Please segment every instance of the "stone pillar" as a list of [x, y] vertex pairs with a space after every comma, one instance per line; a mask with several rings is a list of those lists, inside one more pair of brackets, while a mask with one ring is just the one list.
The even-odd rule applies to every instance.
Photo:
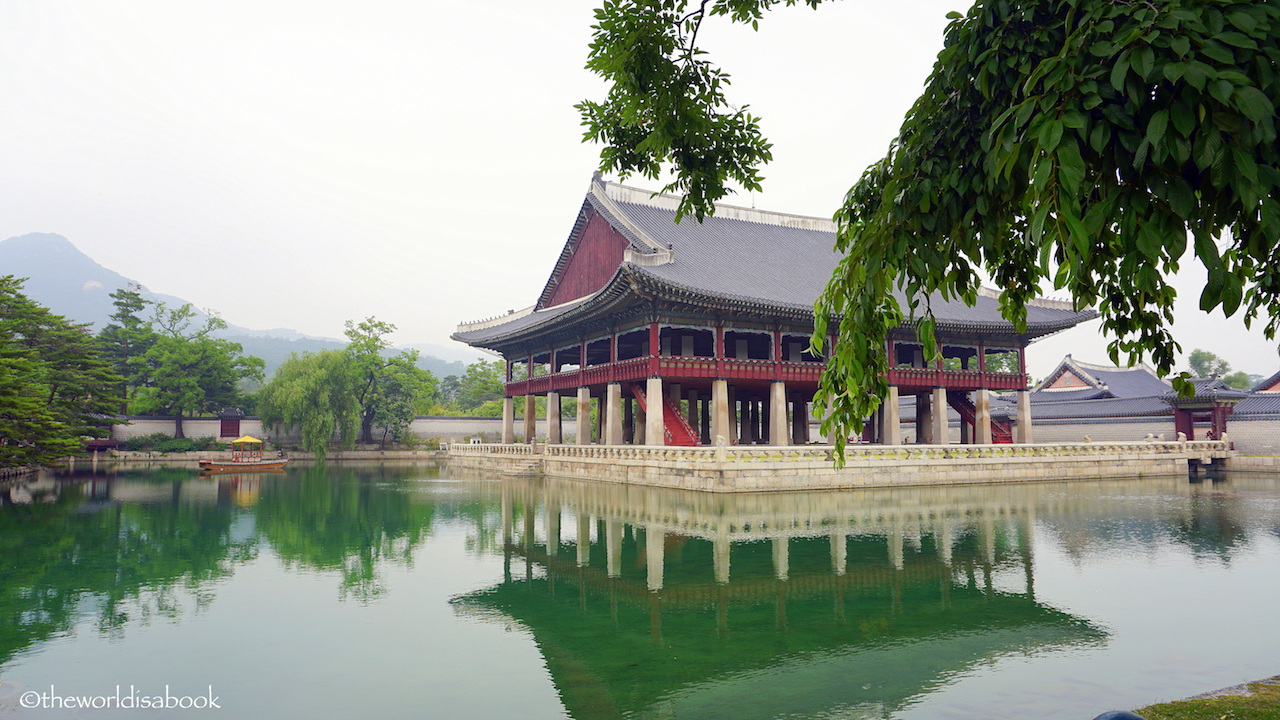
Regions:
[[620, 577], [621, 558], [622, 526], [621, 522], [616, 520], [608, 520], [605, 524], [605, 532], [607, 563], [607, 573], [609, 577]]
[[677, 383], [669, 383], [667, 389], [672, 405], [676, 408], [678, 413], [683, 413], [683, 397], [681, 384]]
[[772, 539], [773, 563], [776, 577], [780, 580], [787, 580], [789, 576], [789, 539], [784, 536], [782, 537], [776, 537]]
[[607, 413], [607, 389], [606, 392], [601, 394], [596, 400], [597, 410], [595, 435], [597, 444], [606, 444], [605, 424]]
[[713, 445], [718, 443], [717, 437], [723, 437], [726, 445], [732, 445], [734, 437], [730, 428], [730, 406], [727, 380], [717, 379], [712, 381], [711, 441]]
[[582, 446], [591, 443], [590, 410], [591, 397], [589, 387], [579, 387], [577, 391], [576, 434], [576, 441], [578, 445]]
[[526, 444], [536, 443], [536, 396], [532, 395], [525, 395], [523, 423], [524, 439]]
[[612, 382], [607, 385], [604, 438], [604, 445], [619, 445], [623, 444], [622, 434], [621, 387], [620, 383]]
[[657, 377], [651, 377], [647, 379], [646, 394], [647, 405], [646, 410], [646, 418], [645, 439], [646, 445], [655, 446], [665, 446], [665, 434], [662, 379]]
[[699, 410], [699, 434], [700, 442], [704, 445], [712, 445], [714, 436], [711, 430], [711, 404], [710, 399], [704, 396], [700, 399]]
[[941, 445], [950, 444], [946, 391], [944, 388], [935, 388], [932, 393], [932, 397], [933, 443]]
[[504, 545], [511, 545], [513, 537], [513, 499], [511, 486], [503, 482], [501, 493], [501, 518], [502, 536]]
[[585, 514], [580, 514], [577, 516], [576, 557], [577, 566], [583, 567], [589, 565], [590, 555], [590, 516]]
[[1016, 442], [1020, 444], [1030, 444], [1034, 442], [1033, 435], [1033, 427], [1029, 394], [1029, 390], [1024, 389], [1017, 391], [1017, 433]]
[[713, 540], [713, 560], [715, 581], [721, 584], [729, 583], [730, 573], [730, 548], [731, 544], [727, 536], [718, 534]]
[[562, 439], [561, 404], [559, 392], [549, 392], [547, 396], [547, 431], [546, 435], [548, 444], [560, 444], [564, 441]]
[[545, 519], [546, 547], [548, 556], [557, 556], [560, 542], [560, 504], [549, 496], [545, 502]]
[[633, 444], [638, 445], [643, 445], [646, 441], [646, 431], [647, 415], [645, 409], [636, 401], [636, 415], [634, 429], [634, 437]]
[[770, 444], [776, 446], [790, 445], [787, 411], [787, 394], [785, 382], [777, 381], [771, 383], [770, 394], [770, 420], [769, 434]]
[[759, 426], [760, 418], [760, 413], [756, 398], [752, 394], [744, 403], [745, 424], [747, 428], [745, 432], [745, 442], [753, 444], [760, 440]]
[[888, 386], [888, 393], [882, 405], [884, 411], [883, 415], [882, 442], [887, 445], [902, 445], [902, 440], [899, 407], [899, 395], [897, 386], [892, 385]]
[[976, 444], [991, 444], [993, 440], [991, 425], [990, 404], [990, 394], [988, 389], [980, 388], [974, 392], [975, 416], [975, 435], [974, 439]]
[[916, 394], [916, 444], [931, 444], [933, 440], [933, 415], [931, 401], [931, 394]]
[[903, 544], [904, 546], [903, 530], [900, 516], [894, 515], [891, 519], [887, 533], [887, 539], [889, 560], [896, 570], [902, 570], [904, 566]]
[[845, 575], [847, 570], [847, 534], [843, 529], [832, 533], [830, 537], [832, 566], [833, 572], [838, 575]]
[[940, 559], [948, 567], [952, 565], [953, 551], [953, 536], [950, 515], [944, 513], [939, 520], [935, 534], [935, 543], [938, 547]]
[[760, 428], [758, 433], [755, 437], [760, 438], [760, 442], [769, 442], [769, 437], [773, 436], [769, 422], [773, 408], [773, 392], [771, 388], [767, 396], [760, 398]]
[[791, 432], [793, 445], [804, 445], [809, 443], [809, 423], [807, 402], [801, 393], [792, 393], [792, 427]]
[[700, 399], [698, 390], [692, 389], [687, 392], [687, 398], [688, 404], [686, 418], [690, 427], [694, 430], [696, 435], [700, 425]]
[[636, 403], [634, 398], [623, 398], [623, 439], [624, 443], [633, 444], [638, 444], [635, 428], [635, 415]]
[[645, 549], [647, 565], [647, 579], [648, 589], [655, 592], [661, 590], [663, 586], [664, 560], [664, 543], [665, 533], [656, 526], [645, 526]]
[[514, 444], [514, 398], [510, 397], [503, 397], [503, 404], [502, 435], [501, 444]]

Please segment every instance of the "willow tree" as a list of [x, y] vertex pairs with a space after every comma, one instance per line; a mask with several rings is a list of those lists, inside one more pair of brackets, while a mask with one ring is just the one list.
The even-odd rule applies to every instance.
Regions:
[[293, 354], [278, 367], [273, 377], [257, 394], [256, 398], [259, 415], [264, 425], [273, 431], [294, 430], [298, 432], [303, 448], [323, 461], [330, 442], [336, 436], [342, 447], [353, 447], [360, 422], [360, 406], [358, 402], [355, 382], [346, 353], [340, 350], [329, 350], [316, 353]]
[[[815, 349], [833, 324], [839, 331], [817, 399], [828, 413], [823, 425], [839, 442], [878, 406], [887, 389], [886, 335], [895, 325], [913, 323], [928, 353], [937, 354], [930, 297], [976, 301], [982, 271], [1003, 289], [1001, 311], [1018, 328], [1025, 327], [1025, 303], [1049, 287], [1070, 292], [1078, 307], [1098, 306], [1113, 363], [1149, 355], [1160, 374], [1171, 373], [1179, 346], [1168, 330], [1176, 294], [1169, 280], [1191, 254], [1208, 272], [1199, 307], [1259, 323], [1272, 339], [1280, 322], [1280, 164], [1275, 111], [1280, 102], [1280, 6], [1273, 0], [979, 0], [963, 15], [953, 12], [933, 71], [885, 157], [864, 172], [835, 213], [838, 250], [845, 254], [816, 306]], [[723, 92], [729, 79], [698, 47], [700, 25], [712, 14], [755, 26], [769, 9], [800, 0], [609, 0], [598, 11], [588, 67], [611, 83], [607, 100], [580, 104], [588, 138], [603, 143], [601, 170], [622, 175], [673, 173], [668, 189], [684, 194], [679, 214], [703, 218], [733, 185], [759, 190], [759, 168], [772, 153], [753, 116], [731, 105]], [[1186, 373], [1173, 378], [1176, 388], [1191, 390]]]

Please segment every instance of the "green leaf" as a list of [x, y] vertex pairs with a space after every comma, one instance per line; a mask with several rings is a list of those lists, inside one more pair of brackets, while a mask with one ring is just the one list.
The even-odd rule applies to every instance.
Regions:
[[1060, 173], [1060, 181], [1065, 190], [1072, 196], [1079, 195], [1085, 175], [1085, 165], [1076, 142], [1073, 138], [1059, 147], [1057, 154]]
[[1245, 117], [1256, 123], [1274, 115], [1275, 109], [1270, 100], [1261, 90], [1253, 86], [1236, 88], [1234, 98], [1237, 106]]
[[1045, 152], [1051, 153], [1058, 145], [1061, 139], [1063, 132], [1063, 124], [1061, 120], [1055, 119], [1051, 119], [1043, 125], [1039, 134], [1039, 141], [1042, 148]]
[[1124, 87], [1125, 77], [1129, 69], [1129, 54], [1126, 50], [1113, 66], [1110, 73], [1110, 82], [1113, 88], [1118, 91], [1122, 91]]
[[1147, 141], [1153, 146], [1159, 146], [1163, 141], [1169, 118], [1167, 110], [1162, 109], [1153, 114], [1148, 124], [1146, 135]]

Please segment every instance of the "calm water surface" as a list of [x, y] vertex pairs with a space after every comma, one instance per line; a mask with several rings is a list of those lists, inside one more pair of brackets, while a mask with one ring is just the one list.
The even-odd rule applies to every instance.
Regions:
[[0, 715], [20, 717], [191, 717], [200, 711], [28, 709], [43, 696], [121, 696], [216, 697], [222, 718], [734, 718], [1090, 718], [1107, 709], [1133, 707], [1280, 673], [1280, 478], [1242, 475], [1206, 484], [1173, 479], [721, 496], [555, 480], [452, 477], [432, 466], [296, 467], [285, 474], [199, 478], [192, 470], [106, 470], [50, 476], [4, 494], [0, 526]]

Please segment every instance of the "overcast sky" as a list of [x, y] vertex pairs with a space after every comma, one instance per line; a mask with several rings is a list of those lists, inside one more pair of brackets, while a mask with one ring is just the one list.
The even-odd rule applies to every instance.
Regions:
[[[0, 239], [32, 232], [60, 233], [100, 263], [160, 292], [181, 296], [237, 325], [340, 338], [344, 321], [372, 315], [398, 325], [395, 343], [445, 343], [458, 322], [532, 305], [567, 237], [597, 162], [597, 148], [584, 144], [574, 103], [603, 96], [603, 84], [584, 70], [594, 1], [437, 0], [293, 1], [10, 0], [0, 4], [0, 224]], [[758, 31], [716, 23], [699, 36], [734, 77], [731, 100], [751, 105], [775, 146], [763, 193], [732, 201], [771, 210], [829, 217], [864, 168], [882, 156], [940, 50], [946, 11], [964, 9], [964, 2], [857, 0], [811, 10], [801, 7], [773, 11]], [[1177, 334], [1186, 351], [1204, 346], [1247, 372], [1270, 375], [1277, 367], [1276, 345], [1234, 320], [1203, 316], [1196, 308], [1198, 274], [1183, 277]], [[1031, 346], [1029, 370], [1042, 377], [1069, 351], [1079, 360], [1106, 362], [1097, 321]]]

